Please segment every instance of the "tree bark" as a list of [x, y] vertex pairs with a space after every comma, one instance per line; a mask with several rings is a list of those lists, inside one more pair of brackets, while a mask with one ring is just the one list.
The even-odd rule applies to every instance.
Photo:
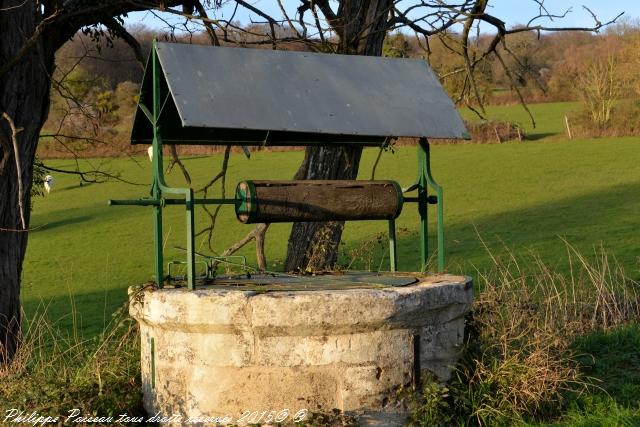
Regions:
[[[400, 212], [402, 201], [402, 195], [399, 187], [392, 181], [314, 180], [276, 181], [264, 181], [254, 180], [249, 182], [243, 181], [238, 185], [243, 203], [236, 206], [237, 219], [246, 224], [253, 223], [267, 223], [329, 221], [371, 220], [394, 220]], [[328, 205], [327, 200], [333, 201]]]
[[[98, 2], [88, 2], [84, 0], [69, 0], [64, 2], [45, 0], [40, 2], [20, 0], [0, 0], [0, 194], [0, 365], [12, 360], [20, 341], [20, 280], [27, 243], [30, 214], [29, 210], [34, 160], [40, 132], [46, 120], [50, 104], [50, 90], [55, 61], [55, 52], [78, 30], [84, 26], [110, 21], [112, 17], [133, 11], [150, 9], [154, 4], [168, 7], [183, 4], [178, 0], [168, 0], [143, 4], [122, 0], [105, 0]], [[22, 167], [19, 174], [16, 165], [16, 155]], [[24, 206], [24, 225], [21, 216], [20, 205]], [[10, 121], [14, 122], [17, 132], [12, 132]], [[22, 186], [23, 201], [17, 197]], [[3, 118], [4, 113], [10, 120]]]
[[[383, 43], [386, 34], [389, 11], [393, 4], [392, 0], [353, 0], [340, 2], [336, 20], [330, 22], [340, 39], [342, 53], [375, 56], [381, 56]], [[289, 239], [284, 270], [318, 271], [332, 269], [337, 261], [338, 249], [345, 223], [341, 221], [331, 222], [294, 222]], [[355, 147], [306, 147], [304, 161], [293, 179], [329, 179], [333, 180], [348, 179], [356, 179], [358, 172], [362, 149]]]
[[[17, 350], [20, 338], [20, 278], [27, 244], [29, 221], [30, 192], [35, 154], [40, 130], [46, 119], [49, 106], [50, 76], [53, 70], [54, 55], [42, 36], [36, 43], [33, 49], [28, 50], [17, 64], [8, 72], [0, 76], [0, 116], [4, 113], [12, 119], [18, 132], [15, 136], [18, 153], [13, 150], [13, 134], [7, 119], [0, 119], [0, 196], [0, 364], [10, 360]], [[7, 1], [0, 1], [0, 56], [0, 66], [15, 57], [37, 27], [39, 15], [36, 11], [36, 2]], [[22, 223], [18, 197], [19, 189], [18, 180], [22, 182], [25, 228]], [[20, 177], [16, 166], [16, 154], [22, 164]]]

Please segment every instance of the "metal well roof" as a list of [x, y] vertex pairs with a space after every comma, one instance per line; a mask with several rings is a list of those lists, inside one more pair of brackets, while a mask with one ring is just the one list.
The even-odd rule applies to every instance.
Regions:
[[[268, 141], [274, 143], [302, 143], [310, 138], [325, 142], [348, 143], [379, 142], [381, 137], [465, 138], [466, 129], [451, 100], [444, 91], [434, 73], [423, 60], [340, 55], [164, 43], [157, 43], [157, 53], [167, 87], [171, 95], [170, 104], [159, 120], [173, 122], [164, 128], [175, 128], [166, 143], [224, 143]], [[150, 126], [142, 124], [144, 116], [138, 110], [132, 137], [133, 142], [144, 142], [151, 138]], [[146, 76], [143, 88], [143, 100], [151, 80]], [[176, 131], [176, 127], [183, 127], [183, 132]]]

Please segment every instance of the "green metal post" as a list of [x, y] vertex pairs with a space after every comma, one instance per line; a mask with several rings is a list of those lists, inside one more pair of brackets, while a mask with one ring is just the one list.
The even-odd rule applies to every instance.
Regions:
[[[162, 152], [162, 148], [158, 123], [158, 119], [160, 112], [160, 80], [156, 50], [156, 43], [154, 39], [152, 57], [153, 99], [153, 133], [154, 131], [152, 146], [153, 154], [152, 165], [153, 169], [152, 196], [155, 200], [160, 201], [162, 197], [162, 193], [158, 177], [162, 172], [163, 165]], [[164, 278], [163, 263], [163, 241], [162, 206], [159, 204], [154, 206], [154, 223], [155, 265], [156, 283], [159, 288], [163, 287]]]
[[438, 202], [437, 206], [438, 214], [437, 232], [438, 236], [438, 267], [440, 272], [443, 272], [445, 269], [445, 246], [444, 223], [444, 218], [443, 191], [441, 187], [438, 187], [436, 193], [437, 191]]
[[[445, 268], [445, 255], [444, 232], [444, 210], [443, 189], [434, 179], [431, 172], [430, 163], [430, 147], [426, 138], [421, 138], [419, 143], [420, 147], [420, 152], [419, 156], [421, 164], [420, 169], [420, 187], [424, 188], [424, 193], [425, 203], [424, 208], [426, 212], [426, 204], [430, 201], [427, 195], [426, 186], [428, 185], [434, 189], [436, 193], [437, 213], [437, 229], [438, 251], [438, 269], [441, 273]], [[423, 269], [427, 260], [423, 257]], [[423, 230], [425, 230], [426, 225], [423, 223]], [[424, 242], [425, 251], [428, 247]], [[425, 242], [427, 235], [425, 231]], [[422, 206], [422, 201], [419, 205]]]
[[[184, 199], [170, 198], [164, 198], [160, 201], [150, 198], [144, 198], [142, 199], [123, 200], [113, 199], [108, 200], [108, 204], [111, 206], [156, 206], [160, 205], [164, 206], [179, 205], [186, 205], [186, 201]], [[234, 205], [240, 201], [239, 199], [223, 198], [209, 198], [205, 199], [193, 199], [192, 202], [194, 205], [201, 204]]]
[[420, 217], [420, 231], [421, 253], [421, 271], [423, 272], [427, 269], [428, 255], [428, 198], [426, 177], [427, 147], [426, 139], [422, 138], [421, 137], [418, 148], [418, 178], [417, 182], [418, 186], [418, 210]]
[[187, 247], [187, 283], [188, 289], [193, 290], [195, 289], [195, 246], [194, 215], [193, 190], [189, 187], [189, 191], [185, 198], [186, 209]]
[[396, 233], [395, 220], [389, 220], [389, 241], [390, 263], [390, 272], [397, 272], [397, 258], [396, 237]]
[[160, 70], [158, 62], [156, 42], [154, 40], [152, 59], [153, 91], [153, 118], [154, 122], [153, 159], [154, 176], [152, 192], [155, 199], [160, 201], [159, 205], [154, 206], [155, 214], [154, 218], [156, 239], [156, 271], [158, 286], [161, 287], [164, 276], [163, 269], [162, 214], [162, 197], [163, 193], [184, 195], [185, 196], [187, 245], [187, 285], [190, 290], [195, 289], [195, 256], [194, 213], [194, 197], [192, 188], [174, 188], [167, 185], [164, 179], [163, 169], [161, 129], [158, 123], [162, 110]]

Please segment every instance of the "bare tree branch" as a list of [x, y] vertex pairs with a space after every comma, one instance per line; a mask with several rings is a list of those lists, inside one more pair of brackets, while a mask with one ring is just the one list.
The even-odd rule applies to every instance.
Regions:
[[298, 38], [302, 39], [303, 37], [299, 32], [288, 15], [282, 3], [282, 0], [277, 0], [281, 12], [285, 18], [289, 25], [289, 27], [295, 34]]
[[271, 32], [272, 47], [275, 50], [277, 46], [277, 39], [275, 30], [275, 26], [278, 25], [275, 19], [270, 16], [261, 10], [242, 0], [233, 0], [237, 3], [249, 10], [266, 19], [269, 25]]
[[207, 32], [210, 37], [212, 45], [216, 46], [220, 46], [220, 42], [214, 28], [211, 23], [208, 19], [209, 19], [208, 15], [205, 9], [199, 0], [196, 0], [194, 5], [200, 17], [204, 18], [202, 22], [205, 27]]
[[14, 121], [6, 112], [2, 112], [2, 116], [9, 124], [11, 131], [11, 137], [13, 148], [16, 167], [18, 194], [18, 203], [22, 229], [25, 230], [26, 226], [24, 204], [23, 200], [24, 196], [22, 177], [22, 170], [17, 139], [17, 134], [23, 130], [20, 128], [16, 128]]
[[2, 147], [3, 155], [1, 160], [0, 158], [0, 173], [1, 175], [4, 171], [5, 167], [10, 155], [11, 150], [11, 145], [7, 142], [2, 133], [0, 133], [0, 146]]
[[[221, 181], [221, 197], [224, 198], [226, 194], [226, 176], [230, 154], [231, 148], [232, 147], [228, 146], [225, 149], [222, 166], [220, 172], [206, 185], [196, 192], [202, 192], [206, 198], [206, 196], [209, 189], [219, 180]], [[218, 205], [212, 213], [205, 204], [202, 207], [209, 217], [210, 221], [210, 225], [197, 233], [197, 236], [207, 233], [208, 239], [208, 246], [210, 250], [213, 250], [212, 245], [212, 240], [217, 218], [218, 215], [223, 205]]]
[[77, 171], [56, 168], [46, 165], [42, 165], [43, 168], [49, 171], [73, 175], [79, 175], [83, 182], [92, 183], [99, 183], [106, 182], [110, 180], [120, 181], [127, 184], [139, 186], [147, 186], [148, 184], [137, 183], [130, 181], [124, 179], [115, 174], [113, 174], [103, 171], [97, 170]]
[[469, 85], [474, 94], [483, 114], [487, 115], [475, 80], [474, 69], [471, 63], [468, 46], [470, 30], [471, 30], [476, 16], [483, 14], [486, 8], [488, 0], [478, 0], [473, 8], [469, 17], [466, 21], [464, 25], [462, 37], [462, 54], [467, 72]]
[[145, 63], [145, 59], [142, 53], [141, 47], [137, 40], [115, 19], [113, 17], [109, 17], [102, 20], [103, 24], [112, 31], [115, 35], [119, 37], [127, 43], [131, 48], [136, 58], [142, 69], [144, 69]]
[[[265, 271], [267, 266], [266, 258], [264, 250], [264, 241], [266, 233], [270, 224], [257, 224], [255, 228], [244, 237], [224, 251], [220, 256], [228, 256], [232, 255], [241, 249], [253, 240], [256, 239], [256, 259], [259, 271]], [[214, 270], [220, 262], [214, 262], [213, 264]]]
[[191, 178], [186, 168], [180, 159], [178, 155], [177, 150], [174, 144], [169, 145], [169, 149], [171, 157], [171, 161], [168, 166], [166, 173], [170, 173], [173, 168], [177, 163], [188, 185], [191, 185]]
[[29, 51], [35, 47], [38, 41], [44, 32], [47, 25], [52, 22], [56, 19], [57, 15], [54, 14], [46, 19], [39, 23], [34, 32], [27, 40], [22, 46], [15, 56], [5, 63], [0, 69], [0, 76], [4, 75], [8, 71], [18, 64], [22, 59]]
[[515, 90], [519, 98], [521, 104], [526, 111], [534, 127], [536, 126], [535, 118], [532, 113], [528, 107], [520, 90], [517, 85], [513, 76], [509, 68], [505, 63], [501, 55], [498, 51], [493, 52], [499, 61], [508, 77], [511, 83], [511, 87]]

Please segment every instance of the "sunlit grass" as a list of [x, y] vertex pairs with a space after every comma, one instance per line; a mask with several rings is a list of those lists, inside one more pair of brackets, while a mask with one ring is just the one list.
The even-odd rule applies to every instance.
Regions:
[[[567, 272], [564, 238], [586, 254], [601, 245], [624, 266], [632, 277], [640, 277], [637, 251], [640, 225], [640, 177], [638, 143], [635, 138], [594, 140], [546, 140], [531, 142], [482, 145], [437, 145], [432, 147], [434, 176], [445, 189], [445, 216], [448, 270], [471, 274], [486, 267], [489, 261], [477, 237], [479, 233], [490, 245], [516, 248], [520, 251], [535, 251], [554, 268]], [[55, 174], [56, 185], [52, 193], [35, 201], [31, 224], [35, 231], [31, 233], [23, 276], [22, 299], [29, 313], [40, 298], [51, 301], [50, 310], [53, 317], [69, 312], [68, 294], [75, 296], [81, 330], [99, 331], [112, 311], [125, 300], [127, 286], [149, 280], [153, 273], [153, 246], [152, 209], [147, 207], [108, 207], [107, 199], [130, 199], [148, 196], [149, 187], [114, 182], [80, 185], [77, 176]], [[232, 155], [229, 171], [227, 194], [232, 194], [236, 182], [245, 179], [290, 179], [303, 157], [299, 152], [254, 152], [250, 160], [239, 154]], [[400, 270], [419, 270], [418, 216], [415, 205], [407, 203], [398, 221]], [[397, 180], [404, 187], [414, 182], [417, 163], [414, 147], [399, 147], [395, 154], [384, 153], [375, 178]], [[213, 252], [221, 252], [252, 229], [236, 220], [232, 207], [223, 207], [213, 241]], [[165, 211], [165, 242], [167, 260], [184, 257], [173, 247], [185, 245], [184, 209], [170, 206]], [[124, 159], [92, 161], [92, 165], [118, 172], [129, 181], [147, 184], [150, 178], [150, 164], [146, 158]], [[345, 264], [350, 263], [349, 252], [377, 234], [386, 233], [386, 222], [347, 223], [341, 260]], [[274, 224], [267, 234], [266, 251], [270, 269], [279, 269], [285, 254], [289, 224]], [[208, 157], [186, 158], [184, 162], [191, 172], [195, 189], [205, 183], [220, 167], [221, 155]], [[362, 161], [361, 178], [369, 178], [377, 151], [367, 150]], [[389, 268], [382, 249], [374, 253], [373, 268]], [[68, 160], [49, 160], [50, 165], [74, 169], [75, 165]], [[168, 179], [174, 185], [185, 185], [176, 167]], [[211, 253], [203, 236], [196, 243], [203, 252]], [[242, 253], [253, 261], [254, 249], [249, 245]], [[198, 210], [199, 227], [204, 226], [206, 217]], [[431, 215], [433, 237], [435, 215]], [[81, 168], [90, 167], [82, 160]]]
[[[483, 311], [485, 325], [499, 326], [495, 320], [531, 320], [527, 334], [544, 338], [519, 347], [518, 340], [488, 341], [489, 349], [505, 349], [503, 356], [476, 359], [474, 383], [463, 376], [456, 392], [482, 405], [456, 415], [460, 417], [476, 416], [508, 424], [532, 422], [525, 412], [537, 410], [550, 426], [639, 425], [640, 415], [637, 397], [640, 381], [636, 367], [639, 357], [637, 316], [614, 317], [636, 301], [637, 284], [626, 282], [614, 265], [620, 265], [631, 280], [640, 278], [638, 246], [640, 223], [640, 176], [636, 138], [566, 141], [560, 136], [548, 136], [536, 141], [485, 145], [437, 145], [432, 147], [434, 175], [445, 189], [448, 270], [473, 275], [481, 293], [480, 304], [493, 302], [491, 312]], [[137, 337], [133, 334], [119, 344], [127, 346], [127, 360], [114, 359], [112, 365], [101, 364], [94, 356], [97, 335], [108, 329], [112, 313], [127, 297], [126, 287], [151, 279], [153, 267], [152, 209], [143, 207], [107, 207], [107, 199], [130, 199], [148, 196], [148, 186], [134, 186], [118, 182], [79, 185], [78, 177], [56, 174], [56, 186], [50, 195], [36, 200], [27, 258], [24, 267], [22, 297], [29, 319], [41, 319], [33, 314], [42, 300], [53, 323], [41, 322], [42, 328], [21, 355], [31, 374], [4, 383], [6, 395], [16, 399], [29, 398], [34, 409], [70, 405], [79, 398], [102, 411], [125, 406], [100, 394], [102, 369], [122, 363], [131, 372], [108, 379], [108, 387], [137, 391]], [[232, 194], [235, 183], [243, 179], [290, 179], [302, 159], [302, 152], [253, 153], [251, 160], [233, 154], [229, 169], [227, 194]], [[348, 223], [339, 262], [346, 265], [357, 255], [354, 267], [387, 268], [384, 245], [368, 244], [387, 232], [385, 222]], [[418, 218], [414, 205], [406, 204], [398, 223], [401, 270], [419, 269]], [[414, 147], [399, 147], [395, 154], [384, 154], [375, 177], [398, 180], [405, 187], [413, 182], [417, 165]], [[223, 208], [213, 242], [213, 252], [220, 252], [252, 229], [236, 221], [232, 208]], [[184, 209], [172, 207], [165, 209], [165, 246], [168, 259], [184, 255], [173, 246], [184, 246]], [[99, 167], [119, 172], [128, 181], [148, 184], [151, 166], [146, 158], [108, 160]], [[270, 268], [278, 269], [285, 254], [289, 224], [276, 224], [268, 231], [266, 249]], [[221, 156], [184, 158], [197, 188], [220, 168]], [[363, 156], [361, 178], [368, 178], [377, 152], [371, 149]], [[173, 185], [185, 185], [177, 169], [168, 178]], [[48, 161], [56, 167], [75, 168], [68, 160]], [[545, 345], [562, 331], [561, 344], [552, 348]], [[537, 292], [527, 293], [519, 287], [526, 282], [535, 284]], [[517, 396], [509, 386], [519, 381], [525, 395]], [[517, 271], [507, 272], [512, 260], [511, 253], [517, 253]], [[491, 382], [494, 375], [507, 375], [508, 383]], [[197, 246], [204, 252], [211, 252], [201, 236]], [[554, 330], [536, 329], [549, 319]], [[494, 114], [507, 114], [512, 107], [500, 107]], [[242, 253], [252, 260], [253, 248], [248, 246]], [[134, 396], [125, 405], [139, 405], [139, 397]], [[548, 133], [557, 132], [557, 125], [548, 124]], [[199, 227], [205, 226], [204, 215], [198, 215]], [[60, 377], [58, 363], [68, 367]], [[565, 386], [575, 392], [562, 394]], [[58, 359], [49, 364], [51, 353]], [[592, 385], [582, 389], [585, 380]], [[541, 378], [544, 371], [552, 377]]]

